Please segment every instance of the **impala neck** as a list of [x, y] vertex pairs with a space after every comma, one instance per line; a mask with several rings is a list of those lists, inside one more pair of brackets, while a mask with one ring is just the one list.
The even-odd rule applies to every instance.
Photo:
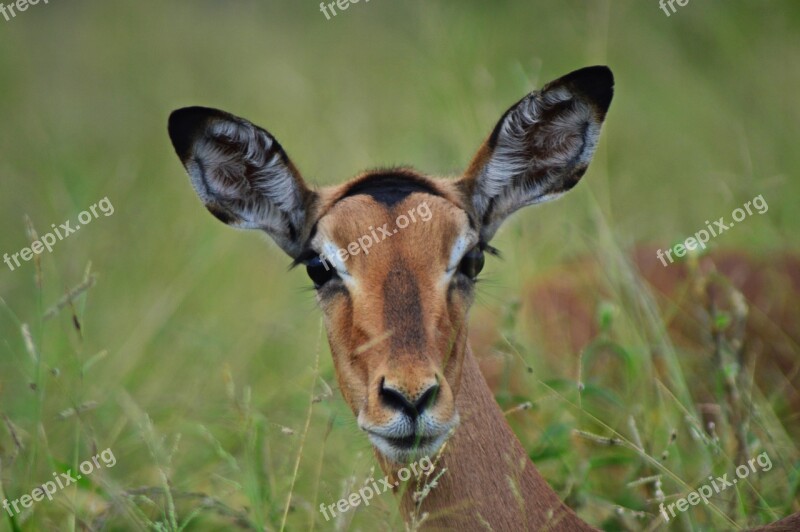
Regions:
[[[479, 525], [482, 529], [499, 530], [594, 530], [565, 505], [542, 477], [513, 433], [481, 373], [468, 343], [465, 349], [461, 380], [456, 402], [461, 418], [461, 424], [449, 441], [430, 478], [435, 477], [444, 468], [448, 469], [438, 480], [438, 485], [429, 492], [418, 508], [413, 493], [424, 485], [424, 479], [418, 487], [411, 480], [402, 494], [401, 510], [406, 521], [413, 515], [430, 514], [423, 526], [438, 529], [449, 529], [457, 527], [472, 529]], [[394, 477], [398, 471], [397, 466], [381, 461], [382, 466], [387, 475]]]

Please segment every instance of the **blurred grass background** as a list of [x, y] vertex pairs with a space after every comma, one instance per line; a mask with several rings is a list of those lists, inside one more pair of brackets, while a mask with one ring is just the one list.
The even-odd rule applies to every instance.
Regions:
[[[754, 216], [712, 242], [715, 247], [744, 250], [756, 258], [797, 251], [800, 150], [796, 149], [800, 119], [800, 6], [794, 1], [693, 1], [668, 18], [654, 1], [362, 1], [328, 22], [315, 1], [78, 2], [39, 4], [0, 26], [0, 253], [13, 254], [29, 244], [24, 217], [42, 234], [107, 196], [115, 208], [41, 256], [41, 287], [32, 261], [13, 271], [0, 266], [0, 495], [14, 499], [108, 446], [118, 462], [12, 521], [4, 514], [0, 530], [146, 529], [155, 526], [196, 530], [238, 526], [281, 529], [288, 493], [294, 492], [285, 525], [288, 530], [332, 529], [316, 511], [320, 502], [333, 503], [366, 477], [375, 463], [370, 447], [338, 393], [326, 340], [306, 275], [261, 236], [231, 231], [208, 215], [194, 194], [165, 134], [169, 111], [187, 105], [215, 106], [248, 118], [274, 133], [310, 182], [335, 184], [366, 168], [406, 163], [431, 174], [458, 174], [509, 104], [545, 82], [587, 64], [609, 64], [617, 77], [616, 93], [595, 161], [581, 186], [563, 200], [520, 213], [494, 241], [506, 259], [489, 263], [472, 321], [499, 328], [508, 341], [507, 372], [522, 362], [534, 371], [520, 391], [502, 378], [495, 389], [504, 406], [532, 400], [537, 408], [513, 415], [512, 424], [554, 487], [593, 524], [609, 529], [659, 528], [653, 496], [626, 484], [641, 475], [645, 459], [623, 446], [591, 445], [569, 435], [573, 429], [603, 432], [591, 415], [629, 437], [632, 416], [655, 456], [678, 430], [680, 437], [667, 466], [681, 481], [664, 474], [663, 492], [685, 494], [709, 474], [733, 471], [720, 443], [690, 436], [691, 391], [712, 376], [691, 372], [680, 349], [670, 351], [673, 400], [654, 382], [649, 351], [657, 334], [642, 330], [643, 309], [653, 310], [643, 289], [615, 291], [600, 320], [614, 319], [614, 339], [625, 353], [627, 377], [607, 376], [603, 390], [619, 400], [589, 402], [557, 387], [575, 376], [575, 357], [547, 361], [539, 338], [518, 308], [528, 284], [576, 257], [593, 256], [622, 287], [628, 273], [621, 255], [644, 241], [665, 249], [761, 193], [770, 206], [767, 214]], [[784, 411], [770, 418], [770, 447], [775, 469], [756, 478], [759, 510], [742, 493], [730, 523], [708, 508], [693, 509], [671, 524], [674, 529], [704, 529], [773, 520], [797, 508], [798, 450], [788, 432], [799, 419]], [[339, 529], [403, 528], [388, 493], [370, 506], [347, 514]], [[49, 321], [43, 312], [88, 276], [96, 273], [96, 284]], [[20, 331], [28, 323], [37, 352], [31, 356]], [[310, 400], [316, 396], [308, 431], [303, 434]], [[766, 399], [757, 408], [767, 413], [778, 407]]]

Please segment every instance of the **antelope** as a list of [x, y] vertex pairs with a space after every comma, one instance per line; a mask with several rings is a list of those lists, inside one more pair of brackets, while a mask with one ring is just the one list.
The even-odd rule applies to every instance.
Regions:
[[[573, 188], [585, 174], [598, 142], [600, 130], [612, 100], [614, 80], [609, 67], [594, 66], [572, 72], [525, 96], [504, 114], [460, 178], [434, 178], [403, 167], [363, 173], [341, 185], [317, 189], [308, 185], [272, 134], [246, 120], [215, 109], [191, 106], [171, 113], [168, 130], [173, 145], [205, 207], [218, 219], [233, 227], [265, 231], [296, 265], [304, 265], [314, 286], [326, 328], [340, 392], [372, 444], [382, 470], [393, 479], [404, 464], [423, 456], [435, 456], [441, 477], [421, 502], [412, 489], [399, 490], [401, 512], [408, 522], [427, 512], [424, 526], [435, 529], [528, 530], [594, 530], [571, 510], [541, 476], [508, 424], [477, 364], [467, 339], [467, 320], [477, 278], [493, 249], [489, 243], [503, 222], [519, 208], [552, 200]], [[395, 220], [423, 204], [431, 211], [431, 223], [411, 223], [365, 253], [340, 253], [382, 221]]]

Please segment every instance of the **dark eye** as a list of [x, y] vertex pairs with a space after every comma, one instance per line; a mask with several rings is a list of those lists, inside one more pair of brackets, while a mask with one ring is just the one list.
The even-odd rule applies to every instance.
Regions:
[[311, 280], [313, 281], [315, 288], [319, 288], [333, 278], [335, 271], [330, 264], [329, 264], [319, 256], [316, 256], [306, 262], [306, 267], [307, 273]]
[[485, 261], [484, 251], [478, 247], [475, 247], [466, 254], [459, 265], [459, 271], [470, 279], [474, 280], [483, 269]]

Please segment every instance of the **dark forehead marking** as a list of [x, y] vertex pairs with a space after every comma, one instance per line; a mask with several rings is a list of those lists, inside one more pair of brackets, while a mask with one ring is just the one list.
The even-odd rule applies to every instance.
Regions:
[[419, 287], [414, 277], [405, 263], [400, 259], [389, 273], [383, 285], [384, 307], [384, 325], [388, 331], [392, 331], [391, 344], [393, 350], [408, 350], [413, 351], [422, 349], [425, 343], [422, 311]]
[[437, 196], [442, 196], [438, 190], [423, 178], [409, 171], [397, 170], [370, 174], [359, 179], [348, 188], [337, 201], [340, 201], [345, 198], [361, 194], [369, 195], [377, 202], [392, 207], [403, 200], [413, 192], [422, 192]]

